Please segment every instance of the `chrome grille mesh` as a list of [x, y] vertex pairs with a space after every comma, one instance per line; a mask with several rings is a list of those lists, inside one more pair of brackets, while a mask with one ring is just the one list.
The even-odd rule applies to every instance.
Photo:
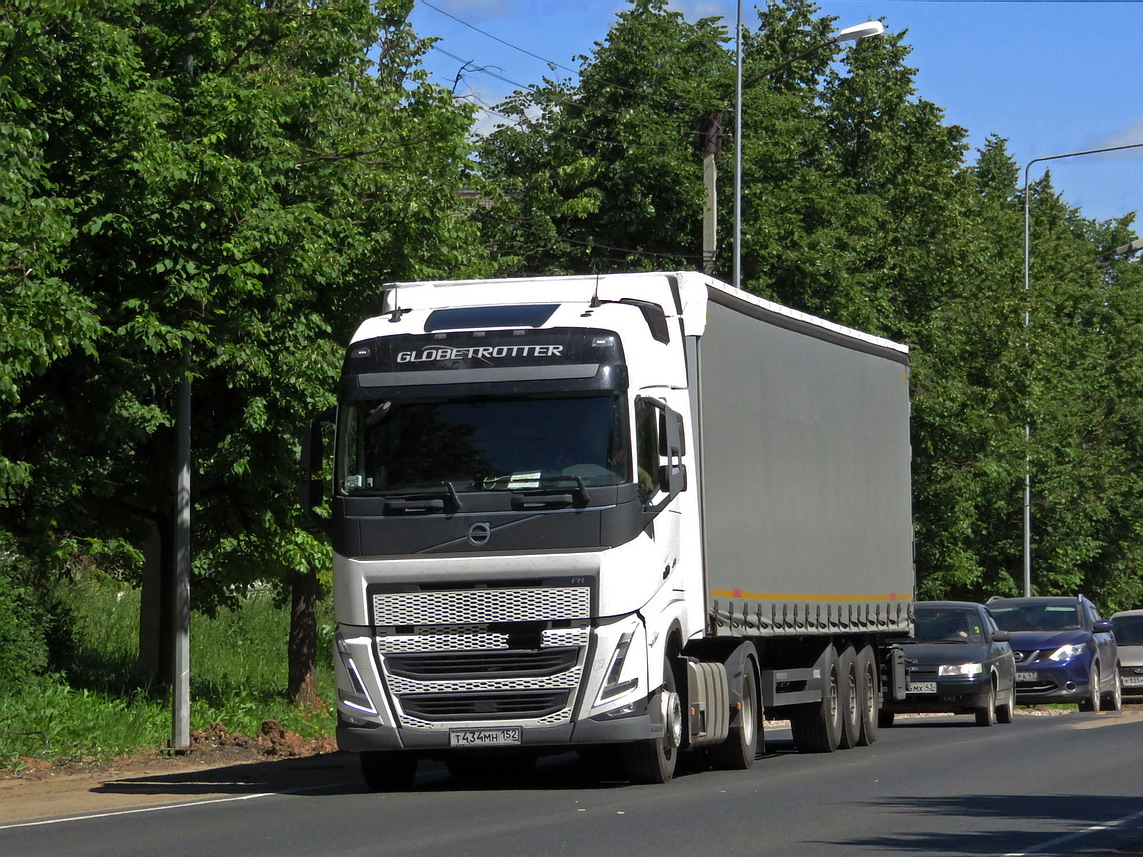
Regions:
[[522, 587], [497, 589], [385, 593], [374, 593], [372, 600], [374, 625], [391, 626], [483, 623], [511, 621], [557, 621], [589, 618], [590, 608], [590, 590], [586, 587]]
[[[590, 635], [591, 590], [587, 587], [506, 587], [496, 588], [371, 594], [373, 624], [380, 630], [397, 630], [403, 633], [382, 633], [374, 639], [385, 682], [394, 700], [403, 727], [438, 731], [475, 720], [485, 723], [497, 720], [527, 726], [549, 726], [570, 723], [572, 706], [585, 671]], [[542, 627], [514, 639], [514, 625], [524, 629], [523, 623], [566, 624], [572, 627]], [[431, 675], [441, 657], [450, 655], [448, 674]], [[560, 711], [552, 711], [553, 700], [559, 700]], [[565, 654], [557, 657], [554, 649], [565, 649]], [[386, 658], [395, 658], [392, 670]], [[555, 674], [535, 674], [556, 669]]]

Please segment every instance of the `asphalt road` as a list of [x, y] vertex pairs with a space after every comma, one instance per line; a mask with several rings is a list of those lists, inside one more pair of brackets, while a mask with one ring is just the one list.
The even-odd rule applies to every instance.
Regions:
[[875, 746], [819, 756], [794, 753], [787, 732], [768, 732], [768, 752], [750, 771], [688, 773], [666, 786], [628, 786], [569, 754], [543, 760], [532, 774], [483, 785], [455, 781], [440, 763], [423, 764], [414, 790], [373, 795], [364, 791], [353, 757], [343, 754], [257, 776], [220, 773], [148, 778], [104, 786], [179, 802], [0, 826], [0, 855], [219, 857], [283, 857], [332, 854], [338, 857], [523, 857], [527, 855], [713, 855], [731, 857], [898, 854], [955, 855], [1036, 855], [1133, 853], [1143, 838], [1143, 711], [1131, 709], [1122, 714], [1068, 714], [1049, 718], [1017, 714], [1016, 723], [979, 729], [967, 717], [910, 719], [882, 732]]

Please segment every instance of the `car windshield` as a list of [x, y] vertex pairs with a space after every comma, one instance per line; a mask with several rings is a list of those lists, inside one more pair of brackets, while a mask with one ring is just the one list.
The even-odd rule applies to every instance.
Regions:
[[619, 393], [553, 397], [488, 397], [448, 400], [383, 400], [343, 404], [338, 417], [337, 491], [344, 496], [439, 492], [444, 484], [457, 491], [529, 489], [579, 479], [587, 486], [616, 485], [631, 481], [626, 399]]
[[1118, 645], [1143, 646], [1143, 615], [1112, 617], [1114, 636]]
[[973, 611], [958, 608], [940, 609], [926, 609], [918, 608], [915, 613], [914, 630], [912, 641], [919, 643], [953, 643], [984, 642], [984, 637], [979, 616]]
[[1004, 604], [990, 603], [989, 608], [998, 626], [1005, 631], [1052, 631], [1077, 630], [1083, 627], [1077, 604]]

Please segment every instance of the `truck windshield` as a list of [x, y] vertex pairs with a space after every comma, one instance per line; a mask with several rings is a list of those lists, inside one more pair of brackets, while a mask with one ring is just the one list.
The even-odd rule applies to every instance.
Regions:
[[343, 404], [339, 417], [336, 487], [341, 495], [379, 495], [436, 492], [446, 483], [455, 491], [508, 490], [535, 488], [578, 477], [586, 486], [615, 485], [631, 481], [626, 399], [620, 394], [550, 397], [484, 397], [456, 400], [381, 400]]

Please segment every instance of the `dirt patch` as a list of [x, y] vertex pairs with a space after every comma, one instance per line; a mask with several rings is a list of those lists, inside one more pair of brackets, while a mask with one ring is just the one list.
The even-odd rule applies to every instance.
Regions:
[[87, 760], [58, 765], [41, 759], [23, 758], [24, 769], [0, 771], [0, 825], [17, 821], [88, 812], [106, 811], [220, 795], [227, 795], [277, 790], [284, 778], [297, 774], [299, 770], [346, 766], [332, 737], [308, 740], [288, 730], [275, 721], [265, 721], [256, 736], [234, 735], [218, 722], [191, 736], [191, 747], [185, 751], [154, 750], [125, 755], [103, 765]]

